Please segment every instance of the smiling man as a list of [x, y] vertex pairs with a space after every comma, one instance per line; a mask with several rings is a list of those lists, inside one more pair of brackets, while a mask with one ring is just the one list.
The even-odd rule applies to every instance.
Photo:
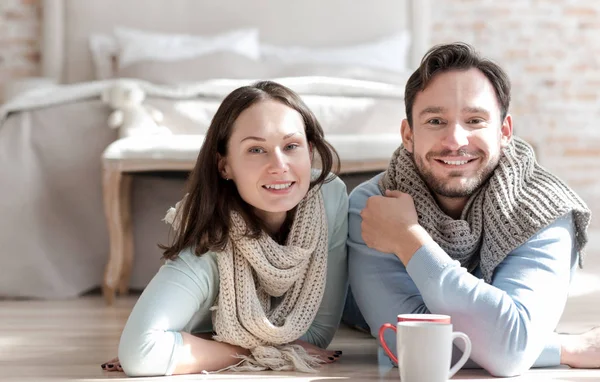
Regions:
[[[538, 165], [531, 146], [514, 136], [512, 118], [508, 113], [510, 98], [510, 81], [499, 65], [480, 57], [469, 45], [457, 43], [437, 46], [426, 54], [420, 66], [409, 79], [405, 91], [406, 117], [401, 126], [402, 144], [394, 154], [386, 171], [356, 188], [350, 196], [349, 223], [349, 277], [354, 298], [374, 337], [384, 322], [396, 322], [396, 314], [431, 313], [451, 315], [454, 330], [467, 333], [472, 341], [471, 366], [480, 366], [497, 376], [515, 376], [532, 367], [565, 364], [573, 366], [593, 366], [598, 360], [598, 349], [575, 345], [600, 334], [592, 332], [585, 337], [562, 337], [554, 332], [565, 305], [572, 273], [579, 261], [586, 242], [590, 213], [584, 202], [563, 182]], [[395, 352], [395, 336], [389, 330], [385, 340]]]

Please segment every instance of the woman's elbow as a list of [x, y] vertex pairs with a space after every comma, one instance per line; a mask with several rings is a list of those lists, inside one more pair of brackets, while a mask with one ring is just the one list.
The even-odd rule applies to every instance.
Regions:
[[322, 349], [326, 349], [332, 341], [335, 334], [335, 330], [330, 332], [329, 330], [318, 330], [312, 326], [300, 339], [312, 344]]
[[163, 362], [158, 362], [153, 358], [152, 350], [156, 351], [159, 346], [156, 339], [153, 335], [149, 334], [145, 336], [139, 336], [135, 338], [128, 338], [123, 336], [119, 344], [118, 355], [123, 370], [127, 376], [131, 377], [166, 376], [166, 367], [164, 367]]
[[152, 366], [147, 364], [145, 358], [139, 348], [133, 346], [120, 344], [118, 353], [119, 361], [126, 375], [132, 377], [153, 376], [162, 375], [157, 373]]

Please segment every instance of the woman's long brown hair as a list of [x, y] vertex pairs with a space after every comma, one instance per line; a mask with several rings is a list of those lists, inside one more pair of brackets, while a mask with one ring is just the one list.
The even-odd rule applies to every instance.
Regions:
[[321, 171], [318, 177], [311, 182], [310, 188], [321, 185], [328, 180], [335, 164], [334, 174], [339, 171], [339, 158], [335, 150], [324, 138], [323, 129], [314, 115], [298, 95], [287, 87], [271, 81], [263, 81], [236, 89], [224, 99], [212, 120], [195, 164], [186, 184], [186, 191], [188, 195], [177, 212], [180, 223], [179, 230], [175, 231], [172, 245], [158, 245], [164, 250], [163, 257], [171, 260], [186, 248], [191, 247], [196, 255], [200, 256], [208, 251], [222, 251], [227, 243], [230, 226], [230, 215], [233, 210], [239, 212], [244, 219], [248, 228], [247, 236], [258, 237], [263, 227], [261, 220], [253, 213], [252, 208], [240, 196], [234, 183], [223, 179], [218, 169], [218, 157], [227, 155], [228, 144], [235, 121], [242, 112], [254, 104], [266, 100], [275, 100], [299, 112], [304, 122], [307, 142], [318, 155]]

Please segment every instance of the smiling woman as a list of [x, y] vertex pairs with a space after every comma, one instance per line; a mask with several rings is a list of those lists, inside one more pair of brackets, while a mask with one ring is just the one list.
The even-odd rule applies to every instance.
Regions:
[[267, 232], [273, 234], [279, 231], [286, 218], [287, 213], [293, 209], [307, 193], [310, 185], [311, 151], [304, 130], [303, 118], [299, 112], [277, 101], [266, 100], [257, 103], [242, 112], [234, 124], [226, 155], [220, 157], [219, 166], [224, 178], [234, 180], [241, 198], [252, 207], [256, 215], [266, 226]]
[[[334, 149], [324, 140], [322, 127], [297, 94], [277, 83], [266, 81], [236, 89], [225, 98], [214, 116], [187, 186], [187, 194], [170, 215], [176, 233], [172, 244], [163, 246], [166, 262], [144, 291], [134, 308], [122, 333], [118, 359], [102, 365], [104, 370], [124, 370], [129, 376], [146, 376], [195, 373], [225, 369], [238, 370], [294, 370], [310, 372], [320, 363], [330, 363], [340, 358], [341, 352], [325, 350], [332, 339], [340, 320], [347, 284], [346, 246], [348, 201], [345, 184], [330, 172], [338, 160]], [[315, 152], [320, 160], [319, 171], [311, 168]]]

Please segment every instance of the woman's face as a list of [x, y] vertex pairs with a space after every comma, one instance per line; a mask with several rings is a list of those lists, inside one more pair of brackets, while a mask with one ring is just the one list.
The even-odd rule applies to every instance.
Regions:
[[272, 100], [267, 100], [256, 103], [242, 112], [234, 123], [232, 133], [227, 146], [227, 155], [219, 161], [222, 176], [234, 182], [242, 199], [253, 207], [257, 215], [266, 223], [270, 230], [277, 231], [285, 219], [286, 213], [294, 208], [307, 194], [311, 179], [311, 150], [307, 141], [303, 119], [297, 111], [279, 102]]

